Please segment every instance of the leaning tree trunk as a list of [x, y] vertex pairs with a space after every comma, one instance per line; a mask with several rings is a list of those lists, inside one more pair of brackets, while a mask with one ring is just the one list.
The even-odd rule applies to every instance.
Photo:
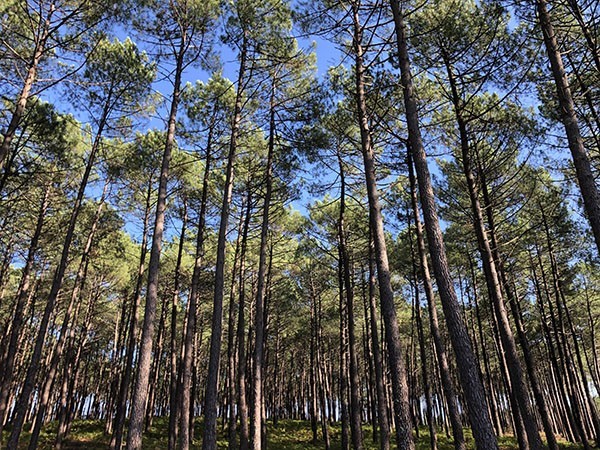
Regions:
[[49, 200], [51, 189], [46, 185], [37, 219], [36, 226], [29, 248], [25, 266], [23, 267], [21, 279], [16, 296], [16, 305], [15, 305], [6, 355], [2, 367], [2, 381], [0, 389], [0, 434], [1, 436], [8, 408], [10, 395], [9, 396], [15, 369], [15, 361], [18, 351], [19, 338], [21, 337], [21, 328], [23, 323], [25, 306], [29, 297], [32, 272], [45, 217], [49, 204]]
[[383, 222], [376, 181], [375, 168], [375, 157], [371, 139], [366, 100], [364, 75], [365, 69], [363, 63], [362, 30], [359, 20], [357, 4], [353, 3], [353, 16], [354, 28], [353, 43], [355, 55], [356, 97], [365, 175], [368, 195], [370, 224], [374, 243], [375, 255], [379, 284], [381, 308], [385, 326], [385, 334], [388, 347], [389, 366], [392, 383], [392, 394], [396, 423], [396, 437], [398, 448], [402, 450], [410, 450], [414, 449], [409, 401], [409, 394], [402, 352], [401, 342], [392, 289]]
[[493, 211], [489, 192], [485, 175], [478, 159], [478, 168], [480, 175], [480, 180], [489, 230], [490, 240], [495, 261], [497, 265], [501, 280], [507, 296], [508, 301], [515, 324], [520, 345], [522, 350], [525, 363], [534, 398], [538, 408], [549, 450], [558, 450], [558, 445], [556, 440], [548, 411], [547, 404], [539, 382], [538, 376], [535, 370], [536, 366], [535, 360], [531, 352], [529, 341], [526, 334], [519, 309], [516, 289], [512, 289], [508, 282], [504, 268], [499, 253], [499, 248], [496, 236], [496, 229]]
[[600, 196], [592, 170], [590, 160], [585, 148], [578, 123], [578, 119], [567, 76], [562, 59], [556, 36], [547, 7], [547, 0], [536, 0], [536, 5], [539, 22], [543, 35], [544, 41], [557, 91], [557, 96], [561, 117], [565, 130], [583, 200], [584, 205], [592, 230], [598, 251], [600, 252]]
[[[451, 98], [459, 131], [460, 142], [463, 170], [465, 177], [473, 215], [473, 224], [479, 245], [479, 249], [491, 302], [498, 321], [498, 330], [505, 353], [508, 371], [514, 398], [517, 404], [512, 406], [518, 408], [526, 433], [528, 445], [532, 450], [542, 450], [543, 446], [532, 406], [529, 400], [529, 394], [505, 305], [499, 277], [488, 237], [471, 162], [470, 147], [466, 120], [463, 115], [461, 99], [451, 64], [442, 48], [442, 56], [447, 72], [451, 90]], [[515, 414], [515, 421], [519, 420], [519, 414]]]
[[6, 130], [3, 134], [2, 141], [0, 145], [0, 172], [2, 171], [9, 156], [11, 144], [23, 117], [25, 113], [26, 106], [31, 94], [32, 89], [37, 77], [38, 69], [41, 60], [46, 50], [46, 44], [50, 35], [52, 14], [56, 11], [55, 4], [52, 0], [48, 8], [49, 12], [46, 18], [39, 17], [41, 23], [36, 26], [36, 30], [41, 30], [40, 35], [35, 38], [36, 43], [31, 60], [28, 67], [27, 74], [24, 79], [23, 86], [17, 100], [16, 106]]
[[395, 26], [401, 77], [409, 136], [409, 143], [415, 164], [429, 247], [434, 272], [451, 339], [457, 360], [460, 378], [464, 391], [476, 445], [479, 450], [496, 450], [498, 446], [486, 402], [485, 393], [478, 371], [476, 359], [472, 349], [468, 333], [463, 319], [451, 276], [442, 233], [437, 213], [435, 198], [426, 156], [421, 137], [417, 105], [412, 78], [404, 17], [398, 0], [390, 0]]
[[416, 183], [411, 152], [407, 147], [407, 161], [411, 194], [411, 204], [414, 217], [421, 271], [428, 307], [430, 327], [439, 366], [442, 388], [445, 397], [454, 440], [454, 444], [455, 450], [465, 450], [466, 448], [462, 421], [458, 407], [455, 391], [449, 368], [445, 344], [443, 341], [439, 326], [434, 292], [427, 257], [422, 225], [419, 212], [417, 200]]
[[21, 393], [15, 407], [15, 414], [12, 424], [13, 428], [9, 437], [7, 450], [16, 450], [27, 413], [30, 398], [35, 386], [35, 379], [40, 366], [43, 349], [51, 317], [54, 312], [59, 293], [61, 289], [69, 260], [70, 251], [75, 232], [75, 228], [82, 205], [86, 189], [100, 144], [102, 133], [106, 125], [110, 107], [110, 101], [107, 101], [100, 119], [97, 133], [92, 146], [85, 169], [71, 213], [67, 227], [60, 260], [55, 272], [50, 291], [40, 323], [33, 351]]
[[[74, 328], [77, 320], [81, 302], [80, 295], [86, 281], [90, 252], [92, 248], [93, 242], [102, 213], [110, 180], [106, 179], [103, 192], [93, 219], [82, 254], [71, 294], [70, 300], [65, 312], [59, 333], [57, 342], [54, 347], [44, 383], [39, 396], [38, 408], [28, 447], [29, 450], [35, 450], [37, 447], [39, 436], [45, 417], [52, 390], [63, 354], [68, 341], [70, 340], [75, 332]], [[75, 305], [79, 299], [80, 304]], [[60, 409], [63, 406], [61, 402]]]

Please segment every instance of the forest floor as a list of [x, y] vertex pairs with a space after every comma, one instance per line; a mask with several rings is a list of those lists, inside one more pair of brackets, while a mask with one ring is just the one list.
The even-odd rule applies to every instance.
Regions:
[[[272, 423], [268, 423], [268, 450], [277, 450], [324, 449], [323, 441], [319, 441], [316, 445], [312, 444], [312, 434], [309, 421], [299, 421], [285, 420], [279, 422], [276, 428]], [[78, 449], [97, 450], [108, 448], [109, 438], [104, 433], [104, 422], [98, 421], [77, 421], [73, 424], [70, 436], [63, 445], [63, 450], [74, 450]], [[144, 434], [143, 450], [163, 450], [167, 448], [167, 433], [168, 419], [156, 419], [149, 431]], [[52, 423], [43, 429], [37, 449], [44, 450], [53, 449], [53, 441], [56, 434], [56, 425]], [[329, 429], [332, 450], [336, 450], [341, 448], [340, 440], [341, 430], [339, 426], [333, 425]], [[427, 429], [421, 429], [415, 446], [419, 450], [430, 449], [429, 436]], [[499, 439], [500, 450], [517, 450], [518, 446], [514, 437], [510, 436], [504, 436]], [[379, 446], [372, 440], [372, 428], [365, 426], [364, 431], [364, 450], [376, 450]], [[441, 432], [438, 436], [438, 450], [450, 450], [454, 448], [451, 439]], [[221, 427], [219, 438], [219, 449], [227, 449], [227, 444], [226, 438]], [[562, 441], [559, 445], [561, 449], [575, 450], [583, 447]], [[470, 430], [466, 430], [466, 438], [469, 449], [474, 448]], [[29, 435], [24, 433], [20, 448], [26, 449]], [[198, 433], [193, 449], [201, 449], [201, 437]], [[197, 433], [201, 431], [201, 426], [197, 426]], [[2, 441], [4, 443], [8, 435], [4, 435]], [[321, 436], [319, 427], [319, 437]]]

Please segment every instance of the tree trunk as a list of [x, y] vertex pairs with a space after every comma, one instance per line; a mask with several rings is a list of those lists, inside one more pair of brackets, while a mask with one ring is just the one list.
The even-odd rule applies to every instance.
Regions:
[[152, 192], [152, 176], [150, 176], [146, 195], [140, 256], [135, 289], [132, 299], [132, 303], [129, 320], [129, 334], [127, 340], [127, 344], [124, 369], [119, 386], [116, 402], [116, 412], [113, 424], [113, 432], [109, 446], [110, 450], [121, 450], [127, 407], [127, 399], [129, 394], [131, 378], [134, 371], [134, 360], [136, 347], [138, 314], [141, 298], [141, 293], [147, 250]]
[[503, 287], [506, 293], [517, 331], [519, 341], [523, 354], [528, 376], [543, 426], [549, 450], [558, 450], [558, 447], [550, 419], [545, 399], [535, 370], [536, 364], [530, 349], [529, 342], [522, 322], [522, 318], [519, 310], [516, 289], [513, 290], [506, 279], [506, 273], [499, 255], [499, 248], [496, 236], [496, 229], [493, 211], [485, 174], [480, 165], [478, 159], [478, 169], [480, 176], [480, 181], [489, 230], [490, 239], [495, 262], [498, 268]]
[[189, 297], [187, 319], [184, 335], [184, 340], [182, 352], [181, 375], [181, 384], [177, 387], [175, 405], [180, 401], [178, 414], [179, 422], [180, 450], [187, 450], [192, 442], [193, 429], [189, 427], [193, 422], [192, 412], [193, 408], [193, 399], [191, 395], [194, 346], [196, 331], [196, 322], [198, 295], [200, 280], [203, 268], [206, 212], [208, 199], [209, 179], [211, 167], [213, 140], [213, 127], [211, 126], [208, 133], [204, 172], [196, 242], [196, 250], [191, 289]]
[[[174, 450], [175, 449], [178, 432], [177, 422], [180, 412], [178, 408], [180, 391], [178, 388], [178, 355], [179, 351], [177, 341], [177, 312], [179, 300], [181, 277], [181, 265], [188, 219], [187, 204], [187, 200], [184, 196], [183, 203], [183, 215], [177, 256], [171, 310], [170, 337], [169, 349], [171, 353], [170, 357], [169, 400], [169, 423], [168, 450]], [[205, 170], [209, 165], [210, 159], [208, 145], [205, 166]], [[207, 187], [203, 185], [203, 193]]]
[[[245, 214], [240, 214], [234, 258], [234, 262], [231, 274], [231, 284], [229, 297], [227, 341], [227, 384], [226, 395], [227, 413], [228, 449], [233, 450], [236, 448], [237, 420], [235, 407], [236, 403], [236, 382], [235, 378], [236, 372], [236, 352], [235, 343], [236, 334], [235, 326], [236, 322], [235, 317], [236, 313], [235, 302], [237, 281], [240, 281], [237, 276], [243, 227], [245, 222]], [[244, 210], [244, 204], [241, 209]]]
[[[423, 386], [426, 404], [426, 413], [427, 421], [430, 437], [430, 449], [437, 450], [437, 443], [436, 428], [434, 423], [431, 388], [428, 373], [426, 351], [427, 353], [421, 313], [421, 310], [417, 272], [417, 263], [412, 237], [410, 240], [413, 263], [414, 301], [414, 312], [416, 323], [419, 346], [419, 353], [421, 365], [421, 373], [423, 382]], [[420, 397], [418, 400], [420, 404]]]
[[[58, 339], [55, 345], [42, 389], [37, 410], [35, 424], [32, 430], [28, 448], [32, 450], [36, 449], [42, 425], [46, 415], [46, 411], [50, 397], [52, 388], [54, 384], [64, 350], [68, 342], [74, 338], [76, 322], [81, 304], [80, 293], [84, 286], [86, 280], [90, 253], [105, 202], [105, 199], [110, 181], [106, 179], [103, 192], [96, 211], [93, 220], [82, 254], [75, 280], [69, 303], [66, 309], [61, 327], [59, 332]], [[79, 303], [75, 306], [78, 299]], [[60, 407], [63, 407], [62, 401]]]
[[440, 331], [437, 313], [437, 307], [435, 303], [435, 296], [431, 279], [427, 257], [424, 236], [417, 201], [416, 181], [414, 173], [412, 157], [410, 148], [407, 148], [407, 161], [411, 194], [411, 203], [415, 224], [415, 228], [417, 239], [417, 246], [419, 254], [420, 266], [428, 307], [430, 328], [438, 361], [443, 392], [445, 397], [453, 434], [455, 450], [465, 450], [465, 443], [462, 420], [460, 414], [457, 403], [455, 391], [449, 368], [445, 344]]
[[363, 446], [362, 439], [361, 419], [362, 411], [359, 392], [359, 379], [357, 358], [356, 351], [356, 343], [353, 304], [354, 295], [353, 288], [352, 277], [350, 269], [350, 261], [346, 241], [346, 234], [344, 218], [345, 212], [345, 203], [346, 187], [345, 176], [342, 158], [338, 151], [338, 162], [341, 187], [340, 200], [340, 209], [338, 222], [339, 262], [342, 268], [342, 273], [346, 302], [346, 318], [347, 322], [349, 369], [350, 391], [350, 424], [352, 444], [354, 450], [361, 450]]
[[54, 312], [59, 292], [62, 286], [69, 259], [72, 241], [74, 236], [77, 219], [81, 210], [85, 192], [94, 163], [97, 152], [100, 146], [101, 138], [109, 112], [109, 102], [107, 102], [101, 117], [96, 135], [90, 151], [85, 169], [71, 213], [67, 227], [59, 264], [55, 271], [53, 280], [35, 342], [34, 348], [21, 393], [16, 405], [12, 431], [9, 437], [7, 450], [16, 450], [27, 413], [30, 397], [35, 387], [35, 380], [40, 364], [45, 340], [51, 316]]
[[33, 52], [33, 56], [30, 61], [25, 79], [9, 124], [6, 130], [3, 134], [2, 142], [0, 145], [0, 173], [4, 168], [5, 164], [9, 156], [11, 144], [20, 123], [23, 117], [32, 88], [36, 80], [38, 68], [40, 62], [46, 49], [46, 44], [50, 33], [52, 16], [55, 11], [55, 1], [52, 0], [48, 8], [48, 15], [44, 20], [41, 15], [39, 19], [42, 23], [36, 25], [31, 24], [36, 30], [40, 30], [40, 35], [34, 37], [36, 44]]
[[538, 18], [543, 35], [544, 41], [557, 91], [557, 97], [560, 110], [560, 114], [565, 130], [583, 200], [584, 205], [592, 230], [598, 251], [600, 252], [600, 196], [592, 170], [590, 160], [585, 148], [581, 134], [569, 83], [562, 59], [554, 29], [547, 8], [547, 0], [536, 0], [536, 6]]
[[388, 349], [389, 366], [392, 382], [393, 403], [396, 421], [396, 437], [398, 448], [402, 450], [414, 450], [414, 444], [412, 435], [408, 388], [402, 352], [400, 335], [394, 302], [381, 209], [376, 182], [375, 169], [375, 158], [371, 140], [364, 84], [364, 75], [362, 37], [362, 31], [359, 21], [357, 4], [352, 3], [354, 28], [353, 43], [355, 55], [356, 89], [356, 96], [361, 142], [369, 205], [370, 224], [372, 229], [379, 285], [382, 314], [385, 325], [385, 332]]
[[184, 65], [184, 57], [188, 45], [185, 33], [180, 38], [180, 45], [177, 51], [174, 84], [170, 108], [166, 140], [160, 171], [157, 203], [148, 270], [148, 278], [141, 341], [139, 350], [138, 369], [135, 386], [132, 397], [132, 408], [127, 438], [127, 450], [140, 450], [142, 446], [142, 437], [147, 399], [148, 395], [150, 370], [151, 363], [157, 301], [158, 297], [158, 284], [165, 216], [168, 176], [171, 153], [175, 143], [176, 120], [181, 91], [181, 81]]
[[[268, 240], [271, 201], [273, 186], [273, 172], [275, 137], [276, 132], [275, 125], [275, 98], [276, 82], [273, 78], [271, 89], [270, 100], [269, 123], [268, 151], [265, 172], [265, 191], [261, 229], [261, 235], [259, 253], [259, 261], [257, 279], [257, 287], [254, 322], [255, 328], [255, 342], [253, 356], [253, 395], [252, 400], [251, 445], [253, 450], [262, 450], [263, 446], [262, 440], [263, 414], [262, 416], [264, 402], [263, 393], [263, 370], [265, 327], [265, 304]], [[274, 78], [278, 77], [275, 73]]]
[[245, 36], [241, 48], [237, 93], [227, 161], [225, 184], [221, 208], [220, 221], [217, 246], [217, 253], [211, 334], [208, 371], [205, 394], [203, 450], [216, 450], [217, 434], [216, 426], [217, 418], [218, 381], [222, 332], [222, 324], [226, 243], [230, 204], [233, 188], [234, 164], [237, 147], [237, 141], [241, 119], [245, 78], [247, 44]]
[[245, 264], [248, 234], [252, 210], [252, 191], [249, 187], [247, 198], [247, 202], [244, 226], [242, 231], [242, 235], [240, 257], [238, 313], [237, 328], [236, 332], [237, 336], [238, 353], [236, 386], [238, 398], [238, 409], [240, 424], [240, 429], [239, 450], [248, 450], [250, 437], [249, 426], [249, 414], [246, 397], [246, 355], [245, 332], [245, 286], [246, 281]]
[[[468, 136], [467, 123], [463, 115], [461, 99], [451, 64], [442, 48], [442, 55], [447, 72], [451, 90], [452, 102], [459, 131], [463, 170], [465, 176], [474, 220], [473, 224], [477, 238], [488, 290], [498, 322], [498, 329], [506, 357], [506, 362], [511, 383], [511, 388], [514, 392], [513, 396], [516, 401], [527, 436], [528, 447], [534, 450], [542, 450], [543, 446], [532, 406], [529, 401], [529, 394], [517, 350], [505, 305], [498, 272], [495, 264], [485, 224], [477, 190], [475, 178], [471, 164], [470, 145]], [[519, 414], [515, 414], [515, 423], [518, 419]]]
[[21, 335], [25, 308], [30, 292], [30, 287], [33, 267], [44, 222], [45, 217], [49, 204], [49, 200], [51, 191], [50, 186], [46, 186], [37, 218], [35, 230], [31, 240], [25, 265], [22, 271], [21, 280], [16, 295], [16, 300], [6, 354], [2, 366], [2, 380], [0, 390], [0, 434], [1, 436], [8, 410], [9, 400], [13, 377], [15, 372], [15, 361], [18, 351], [18, 346]]
[[376, 306], [376, 274], [374, 264], [374, 245], [370, 231], [369, 242], [369, 317], [371, 331], [371, 337], [375, 370], [375, 376], [377, 399], [377, 411], [379, 430], [379, 442], [380, 450], [390, 450], [390, 429], [384, 383], [383, 365], [379, 340], [377, 311]]
[[478, 450], [496, 450], [498, 446], [487, 407], [484, 388], [478, 373], [477, 364], [471, 345], [466, 327], [461, 315], [458, 301], [451, 277], [442, 234], [437, 214], [433, 189], [426, 156], [421, 137], [417, 105], [413, 85], [404, 19], [398, 0], [390, 0], [394, 19], [401, 76], [409, 135], [409, 142], [416, 169], [427, 237], [434, 272], [451, 339], [457, 360], [460, 378], [464, 390], [473, 433]]
[[[586, 450], [591, 448], [587, 440], [578, 403], [574, 397], [572, 391], [572, 386], [569, 367], [565, 375], [564, 365], [558, 363], [565, 361], [562, 347], [556, 332], [557, 328], [556, 318], [554, 312], [548, 289], [546, 276], [539, 249], [537, 249], [537, 254], [542, 280], [542, 285], [540, 287], [534, 268], [534, 281], [538, 296], [538, 307], [542, 315], [542, 326], [546, 336], [546, 340], [550, 353], [550, 360], [558, 380], [559, 393], [575, 436], [581, 442]], [[557, 337], [557, 346], [554, 345], [547, 321], [542, 292], [542, 286], [547, 298], [549, 310], [550, 321]]]

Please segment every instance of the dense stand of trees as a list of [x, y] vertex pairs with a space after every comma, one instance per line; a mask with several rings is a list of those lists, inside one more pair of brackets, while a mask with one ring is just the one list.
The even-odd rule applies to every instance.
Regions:
[[310, 422], [313, 444], [333, 447], [332, 427], [341, 423], [341, 449], [363, 449], [369, 439], [383, 449], [415, 449], [415, 436], [428, 429], [430, 448], [437, 449], [439, 432], [451, 436], [456, 450], [466, 449], [470, 429], [477, 449], [497, 449], [499, 436], [515, 434], [520, 450], [557, 449], [561, 439], [589, 448], [600, 445], [600, 347], [597, 337], [600, 313], [600, 158], [600, 60], [598, 46], [600, 11], [593, 0], [402, 0], [284, 1], [171, 1], [7, 0], [0, 7], [0, 391], [0, 440], [5, 449], [38, 448], [42, 427], [55, 421], [54, 448], [61, 449], [77, 419], [101, 421], [111, 449], [138, 449], [157, 417], [168, 422], [168, 449], [216, 449], [219, 434], [231, 449], [268, 449], [269, 428], [288, 418]]

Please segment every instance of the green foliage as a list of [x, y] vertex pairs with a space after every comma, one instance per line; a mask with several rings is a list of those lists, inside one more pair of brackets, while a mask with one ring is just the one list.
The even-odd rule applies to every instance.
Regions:
[[82, 76], [82, 80], [86, 85], [84, 92], [84, 101], [88, 102], [90, 112], [96, 121], [100, 123], [110, 119], [118, 123], [124, 120], [130, 120], [131, 116], [145, 112], [149, 112], [154, 106], [155, 100], [150, 96], [152, 83], [156, 74], [156, 64], [150, 61], [146, 53], [138, 50], [134, 42], [128, 38], [124, 41], [103, 39], [99, 41], [88, 56], [87, 64]]

